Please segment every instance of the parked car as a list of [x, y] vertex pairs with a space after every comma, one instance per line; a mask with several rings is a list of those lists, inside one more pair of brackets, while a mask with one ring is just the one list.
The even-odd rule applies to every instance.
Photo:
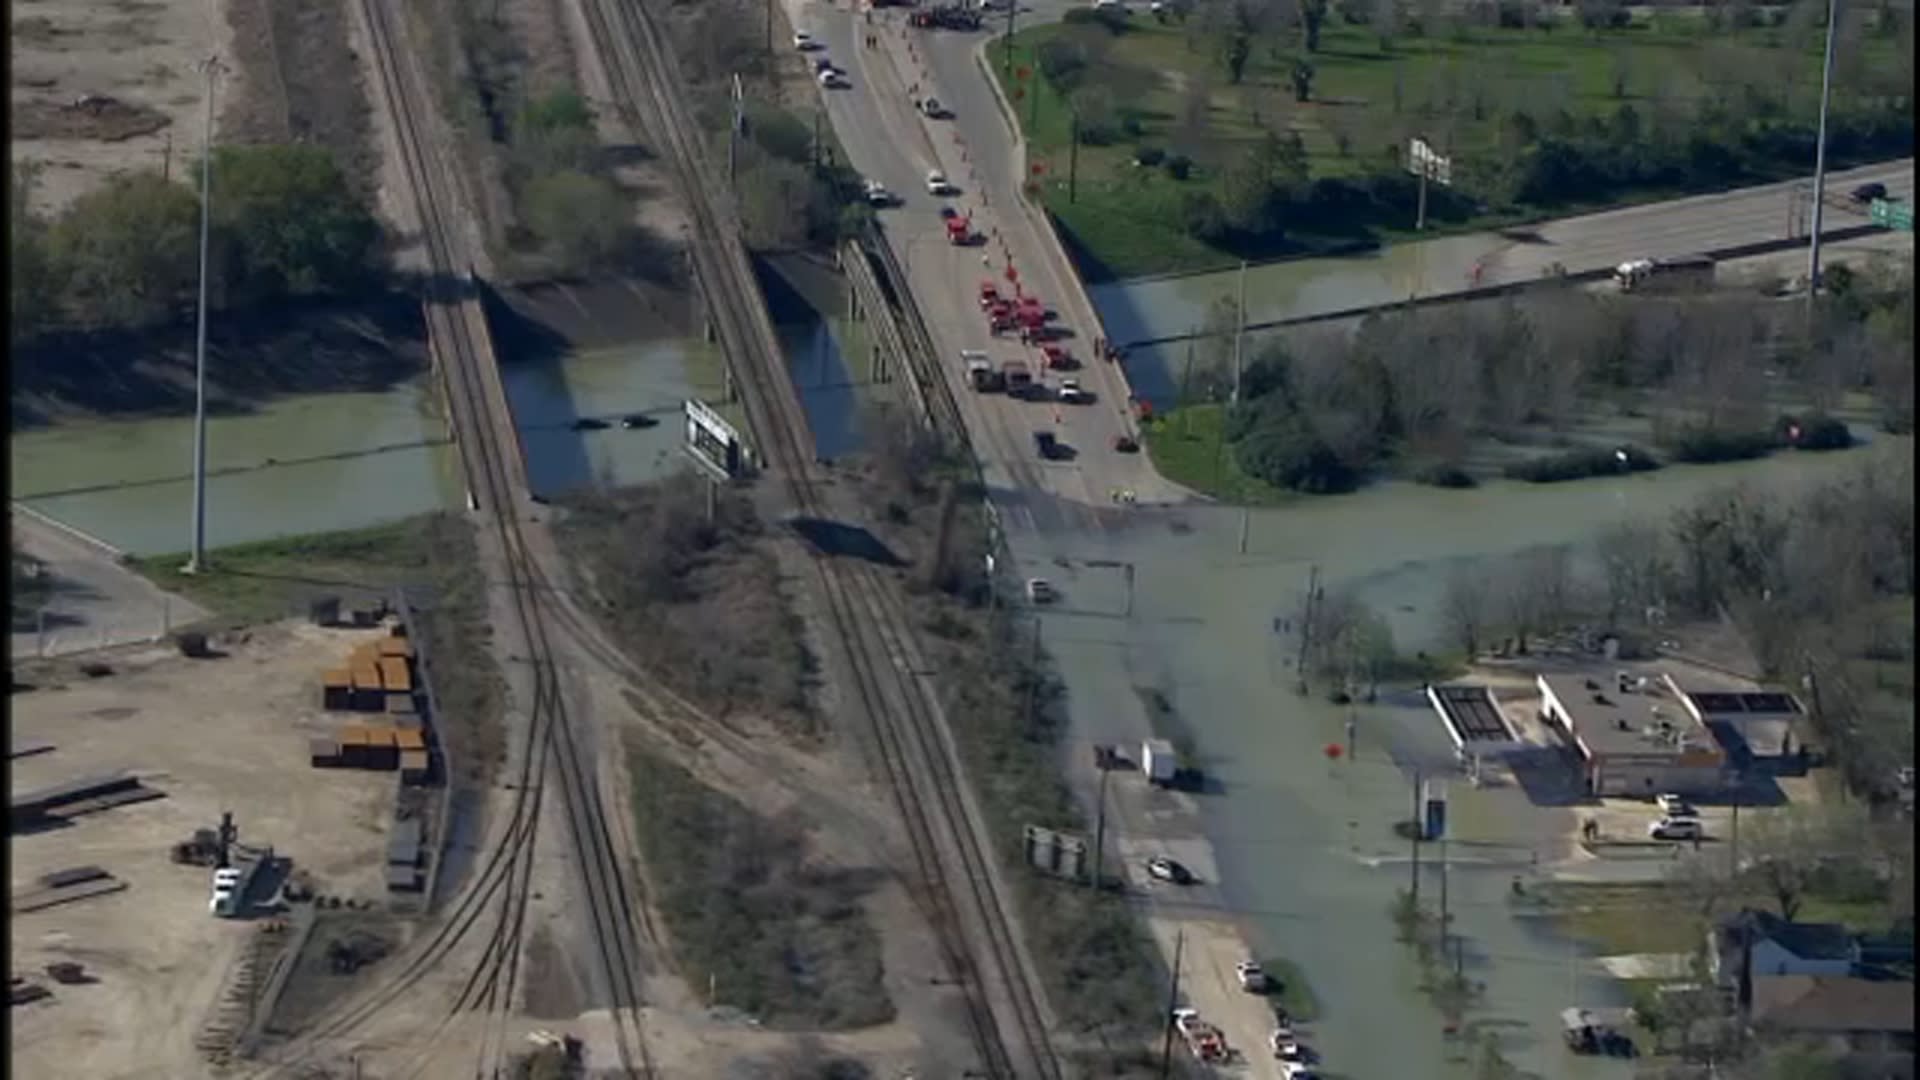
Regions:
[[817, 41], [806, 31], [796, 31], [792, 37], [793, 44], [796, 49], [803, 52], [815, 50], [821, 47]]
[[922, 111], [928, 118], [937, 119], [944, 119], [950, 114], [938, 99], [930, 97], [923, 100], [921, 107]]
[[[925, 183], [929, 194], [937, 196], [945, 196], [954, 194], [955, 190], [942, 171], [938, 170], [933, 170], [928, 172]], [[943, 212], [943, 217], [951, 216]]]
[[892, 206], [895, 198], [890, 191], [882, 184], [876, 180], [869, 179], [865, 183], [865, 197], [870, 206], [877, 208], [882, 208]]
[[1696, 809], [1679, 794], [1664, 793], [1656, 796], [1655, 802], [1663, 817], [1674, 819], [1699, 817]]
[[1128, 434], [1118, 434], [1113, 437], [1112, 445], [1114, 450], [1119, 453], [1136, 453], [1139, 448], [1137, 440]]
[[1276, 1031], [1270, 1038], [1270, 1045], [1275, 1059], [1283, 1063], [1283, 1067], [1288, 1064], [1304, 1066], [1313, 1063], [1313, 1053], [1306, 1045], [1293, 1036], [1291, 1032]]
[[1880, 182], [1869, 182], [1856, 187], [1851, 193], [1852, 201], [1858, 204], [1866, 204], [1887, 198], [1888, 190], [1885, 184]]
[[843, 88], [850, 85], [840, 72], [831, 68], [818, 71], [817, 80], [819, 85], [825, 88]]
[[1268, 988], [1267, 976], [1260, 964], [1252, 959], [1247, 959], [1236, 963], [1236, 973], [1243, 990], [1252, 993], [1265, 993]]
[[1696, 840], [1702, 838], [1704, 834], [1700, 821], [1696, 818], [1678, 818], [1664, 817], [1648, 825], [1648, 834], [1652, 839], [1678, 841]]
[[1025, 589], [1028, 600], [1035, 604], [1044, 604], [1052, 602], [1056, 596], [1055, 590], [1047, 580], [1042, 578], [1031, 578], [1026, 581]]
[[1090, 398], [1087, 392], [1083, 390], [1076, 378], [1069, 377], [1061, 379], [1058, 391], [1058, 401], [1067, 404], [1082, 404], [1088, 402]]
[[1148, 859], [1146, 865], [1147, 870], [1151, 878], [1181, 885], [1193, 884], [1195, 879], [1191, 872], [1179, 862], [1163, 856], [1156, 856]]
[[1317, 1080], [1318, 1075], [1307, 1063], [1286, 1061], [1284, 1059], [1281, 1063], [1281, 1069], [1283, 1080]]

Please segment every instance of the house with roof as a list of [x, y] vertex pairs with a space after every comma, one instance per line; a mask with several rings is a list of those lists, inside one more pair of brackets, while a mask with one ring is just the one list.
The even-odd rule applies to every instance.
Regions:
[[1858, 954], [1853, 935], [1840, 924], [1792, 922], [1766, 911], [1744, 909], [1719, 919], [1709, 934], [1708, 969], [1718, 985], [1731, 990], [1739, 986], [1744, 978], [1791, 976], [1848, 976], [1854, 974]]
[[1911, 1052], [1914, 1045], [1914, 983], [1904, 980], [1804, 974], [1756, 975], [1751, 980], [1751, 999], [1746, 1011], [1747, 1022], [1758, 1032], [1821, 1040], [1837, 1050]]

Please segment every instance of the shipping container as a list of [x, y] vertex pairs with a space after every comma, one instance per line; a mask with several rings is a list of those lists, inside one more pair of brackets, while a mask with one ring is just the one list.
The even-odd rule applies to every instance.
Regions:
[[339, 687], [344, 688], [350, 686], [351, 680], [351, 667], [344, 667], [330, 670], [323, 673], [323, 686], [329, 688]]
[[339, 738], [342, 763], [348, 767], [363, 768], [367, 766], [368, 752], [368, 734], [366, 728], [360, 725], [348, 725], [342, 729]]
[[431, 758], [425, 750], [404, 751], [400, 754], [399, 763], [402, 781], [407, 784], [422, 785], [429, 781], [431, 774]]
[[426, 747], [424, 733], [418, 730], [395, 730], [391, 733], [395, 745], [401, 752], [414, 751], [423, 751]]
[[352, 708], [351, 671], [347, 667], [328, 671], [323, 674], [323, 708], [336, 711], [343, 711]]
[[397, 730], [416, 731], [424, 731], [426, 727], [423, 718], [416, 714], [407, 714], [391, 715], [390, 718]]
[[389, 771], [398, 766], [398, 749], [395, 743], [395, 730], [389, 726], [369, 728], [365, 767], [376, 770]]
[[310, 739], [310, 760], [313, 767], [336, 767], [342, 764], [341, 747], [337, 740], [325, 738]]
[[[409, 692], [388, 692], [386, 696], [386, 713], [391, 717], [411, 716], [416, 713], [417, 707], [413, 694]], [[398, 725], [398, 719], [393, 721]]]
[[422, 836], [421, 820], [416, 817], [395, 822], [389, 837], [388, 864], [400, 866], [418, 866]]
[[412, 681], [406, 660], [398, 657], [384, 657], [379, 665], [383, 686], [388, 691], [411, 691]]
[[399, 636], [383, 638], [377, 645], [377, 654], [384, 658], [390, 657], [411, 660], [415, 655], [413, 646], [407, 638]]
[[378, 657], [377, 644], [373, 642], [367, 642], [353, 647], [349, 654], [349, 667], [355, 667], [376, 661]]
[[420, 870], [411, 866], [388, 866], [387, 871], [387, 886], [390, 892], [419, 892], [423, 886], [423, 876]]

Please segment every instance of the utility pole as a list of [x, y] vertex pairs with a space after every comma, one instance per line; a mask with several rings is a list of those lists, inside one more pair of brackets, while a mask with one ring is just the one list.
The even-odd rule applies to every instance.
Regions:
[[1307, 668], [1319, 595], [1318, 568], [1316, 563], [1311, 568], [1306, 601], [1300, 631], [1300, 646], [1296, 667], [1299, 692], [1305, 694], [1307, 687]]
[[1416, 768], [1413, 773], [1413, 813], [1411, 834], [1412, 840], [1412, 852], [1410, 882], [1410, 894], [1417, 911], [1420, 888], [1420, 850], [1424, 827], [1420, 794], [1422, 778], [1420, 771]]
[[1418, 189], [1417, 202], [1416, 231], [1424, 231], [1426, 219], [1428, 183], [1429, 182], [1428, 171], [1424, 167], [1418, 170]]
[[1130, 619], [1132, 614], [1134, 598], [1135, 576], [1135, 565], [1129, 561], [1124, 568], [1125, 586], [1124, 617]]
[[774, 53], [774, 5], [773, 0], [766, 0], [765, 7], [765, 23], [767, 50], [770, 61]]
[[1820, 284], [1820, 265], [1827, 131], [1839, 7], [1839, 0], [1828, 0], [1828, 22], [1826, 33], [1816, 151], [1815, 173], [1811, 195], [1808, 280], [1807, 285], [1807, 314], [1810, 331]]
[[1100, 773], [1097, 800], [1096, 829], [1092, 881], [1096, 892], [1103, 888], [1103, 862], [1105, 822], [1107, 809], [1107, 784], [1111, 770], [1103, 764]]
[[[1077, 152], [1080, 139], [1079, 119], [1077, 109], [1072, 109], [1071, 114], [1071, 132], [1069, 154], [1069, 200], [1070, 204], [1076, 201], [1077, 193]], [[1009, 0], [1010, 3], [1017, 3], [1017, 0]]]
[[206, 95], [205, 128], [201, 183], [199, 274], [197, 313], [192, 515], [191, 542], [188, 561], [182, 572], [193, 574], [205, 570], [206, 430], [206, 361], [208, 321], [210, 206], [216, 82], [220, 65], [217, 57], [209, 55], [202, 65], [207, 79]]
[[1240, 263], [1238, 278], [1238, 294], [1236, 310], [1236, 326], [1233, 347], [1233, 382], [1231, 403], [1237, 406], [1241, 401], [1243, 362], [1243, 345], [1246, 326], [1246, 283], [1248, 263], [1243, 259]]
[[1009, 0], [1007, 10], [1007, 31], [1005, 36], [1004, 63], [1006, 77], [1011, 78], [1013, 73], [1013, 54], [1016, 16], [1019, 5], [1018, 0]]
[[731, 78], [731, 117], [728, 144], [728, 179], [730, 191], [734, 190], [736, 185], [739, 136], [743, 133], [745, 124], [744, 109], [744, 93], [742, 83], [738, 74], [734, 73]]
[[1444, 832], [1439, 840], [1439, 871], [1440, 893], [1439, 899], [1441, 938], [1443, 953], [1449, 938], [1450, 931], [1449, 914], [1449, 878], [1447, 856], [1447, 841]]
[[1244, 556], [1248, 552], [1250, 527], [1250, 507], [1243, 506], [1241, 515], [1238, 548], [1239, 554]]
[[1177, 931], [1175, 952], [1173, 960], [1168, 1004], [1165, 1012], [1166, 1016], [1160, 1070], [1161, 1080], [1166, 1080], [1170, 1074], [1173, 1036], [1173, 1012], [1178, 1006], [1179, 996], [1180, 970], [1184, 941], [1184, 927]]

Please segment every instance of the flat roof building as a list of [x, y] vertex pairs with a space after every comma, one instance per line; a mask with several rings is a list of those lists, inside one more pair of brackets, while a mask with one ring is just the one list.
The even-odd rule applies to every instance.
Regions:
[[1426, 694], [1462, 758], [1497, 756], [1522, 747], [1525, 741], [1504, 713], [1490, 688], [1479, 684], [1428, 685]]
[[1693, 717], [1710, 730], [1736, 759], [1761, 760], [1791, 757], [1796, 751], [1795, 730], [1806, 712], [1795, 696], [1785, 692], [1684, 688], [1668, 676], [1663, 681]]
[[1661, 793], [1701, 795], [1719, 792], [1727, 783], [1727, 757], [1714, 735], [1680, 700], [1668, 681], [1653, 682], [1619, 673], [1610, 678], [1576, 675], [1539, 675], [1536, 680], [1542, 695], [1542, 717], [1568, 737], [1582, 758], [1586, 790], [1593, 795], [1649, 798]]

